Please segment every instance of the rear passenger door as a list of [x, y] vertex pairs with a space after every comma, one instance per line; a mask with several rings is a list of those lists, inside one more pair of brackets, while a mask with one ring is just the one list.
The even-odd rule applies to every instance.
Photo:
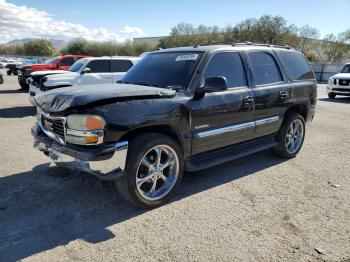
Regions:
[[203, 80], [209, 77], [220, 76], [227, 78], [228, 89], [224, 91], [211, 93], [206, 93], [202, 98], [191, 100], [191, 106], [192, 110], [191, 115], [191, 131], [193, 132], [192, 149], [192, 154], [198, 154], [223, 147], [229, 146], [244, 141], [251, 139], [254, 131], [254, 113], [252, 97], [252, 91], [248, 84], [246, 70], [240, 53], [236, 52], [221, 52], [214, 55], [209, 61], [203, 73]]
[[309, 107], [313, 107], [316, 102], [315, 100], [317, 95], [317, 86], [314, 74], [310, 65], [304, 56], [298, 52], [285, 50], [287, 51], [278, 51], [278, 55], [285, 71], [286, 71], [287, 77], [292, 94], [292, 103], [307, 105]]
[[80, 80], [80, 84], [103, 84], [112, 83], [111, 63], [111, 59], [96, 59], [98, 60], [93, 60], [88, 63], [84, 68], [88, 68], [92, 71], [82, 74]]
[[129, 60], [112, 60], [112, 79], [113, 83], [114, 83], [122, 78], [125, 74], [133, 65], [131, 61]]
[[282, 70], [281, 70], [280, 65], [273, 51], [251, 51], [247, 53], [250, 63], [251, 69], [253, 76], [255, 111], [255, 129], [254, 138], [256, 138], [276, 133], [279, 129], [283, 120], [283, 116], [290, 104], [291, 96], [291, 92]]

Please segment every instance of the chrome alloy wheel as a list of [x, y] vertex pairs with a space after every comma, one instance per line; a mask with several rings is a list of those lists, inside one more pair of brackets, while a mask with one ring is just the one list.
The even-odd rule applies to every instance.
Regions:
[[137, 189], [140, 195], [144, 198], [150, 201], [155, 201], [160, 199], [167, 195], [171, 191], [175, 185], [178, 177], [179, 171], [179, 160], [177, 155], [175, 151], [170, 147], [166, 145], [157, 145], [145, 153], [140, 162], [137, 169], [136, 178], [136, 183]]
[[299, 150], [302, 144], [304, 136], [304, 127], [302, 122], [298, 119], [297, 119], [292, 122], [288, 128], [285, 141], [285, 145], [286, 149], [289, 154], [293, 154]]

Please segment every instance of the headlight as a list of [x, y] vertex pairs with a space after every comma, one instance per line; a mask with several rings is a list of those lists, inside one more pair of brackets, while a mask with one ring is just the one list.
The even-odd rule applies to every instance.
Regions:
[[103, 142], [104, 131], [106, 124], [105, 120], [101, 116], [95, 115], [79, 115], [76, 114], [67, 116], [67, 122], [66, 141], [70, 143], [84, 145], [94, 145], [99, 144]]

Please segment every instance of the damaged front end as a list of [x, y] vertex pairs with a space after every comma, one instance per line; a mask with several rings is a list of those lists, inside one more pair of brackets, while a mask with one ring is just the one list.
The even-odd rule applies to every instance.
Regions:
[[[114, 180], [123, 175], [125, 167], [128, 147], [128, 141], [121, 141], [114, 143], [102, 143], [103, 139], [103, 131], [93, 131], [72, 129], [67, 126], [67, 117], [54, 117], [39, 111], [37, 116], [38, 122], [32, 128], [31, 132], [34, 138], [34, 147], [43, 152], [56, 164], [66, 167], [70, 169], [77, 170], [94, 175], [103, 180]], [[83, 141], [87, 142], [84, 146]], [[66, 140], [74, 142], [70, 143]]]

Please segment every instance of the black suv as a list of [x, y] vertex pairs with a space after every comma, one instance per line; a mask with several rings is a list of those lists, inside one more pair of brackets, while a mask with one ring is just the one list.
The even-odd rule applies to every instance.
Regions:
[[106, 180], [115, 180], [117, 188], [122, 196], [134, 204], [143, 207], [155, 207], [167, 202], [179, 185], [184, 171], [194, 171], [221, 164], [258, 151], [272, 148], [277, 155], [286, 158], [294, 158], [302, 146], [305, 134], [305, 122], [311, 121], [314, 116], [317, 92], [315, 77], [309, 64], [302, 54], [283, 46], [238, 44], [231, 46], [219, 45], [184, 47], [161, 50], [148, 54], [124, 76], [118, 84], [62, 88], [50, 91], [35, 98], [38, 106], [38, 122], [32, 129], [35, 147], [42, 151], [57, 163], [88, 172]]

